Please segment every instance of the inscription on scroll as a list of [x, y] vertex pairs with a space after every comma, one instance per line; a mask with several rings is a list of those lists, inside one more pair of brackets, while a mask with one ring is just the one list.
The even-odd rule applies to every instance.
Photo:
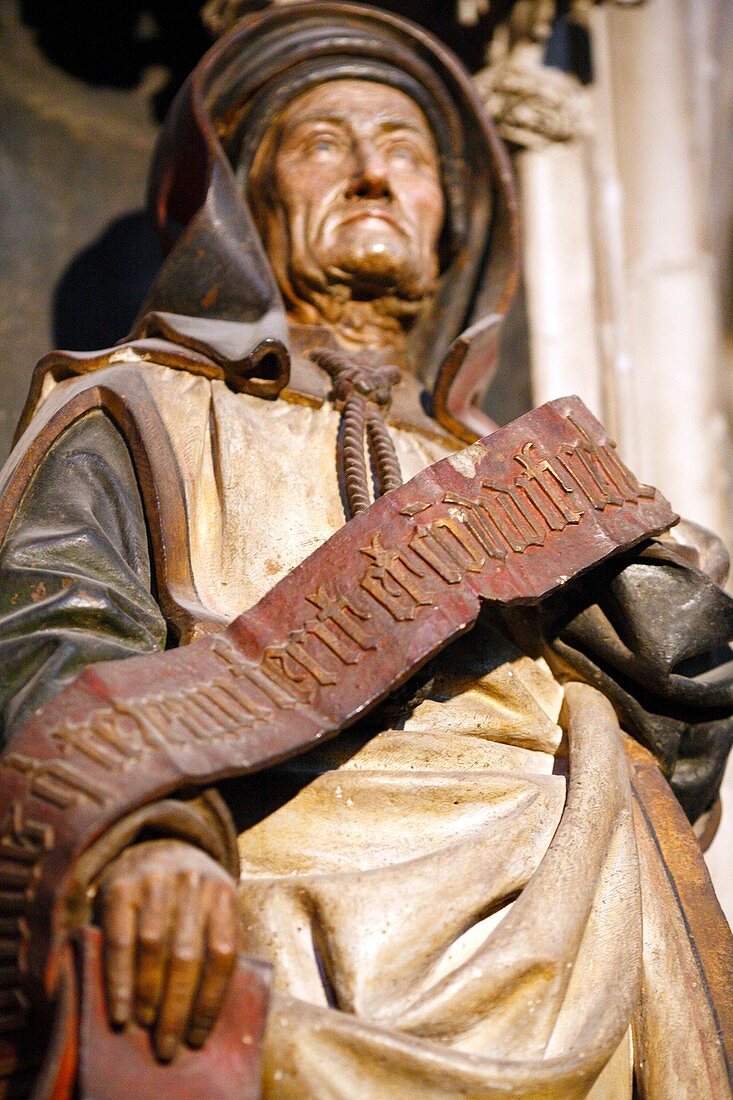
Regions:
[[35, 903], [40, 888], [52, 896], [64, 873], [54, 868], [55, 879], [45, 879], [49, 851], [67, 849], [71, 863], [101, 824], [178, 786], [260, 766], [338, 730], [476, 619], [480, 598], [509, 602], [536, 600], [581, 571], [673, 523], [676, 517], [655, 490], [638, 482], [577, 398], [539, 409], [465, 451], [430, 468], [347, 525], [221, 635], [169, 653], [92, 667], [19, 733], [0, 761], [0, 1028], [10, 1032], [22, 1026], [29, 1008], [25, 978], [43, 956]]

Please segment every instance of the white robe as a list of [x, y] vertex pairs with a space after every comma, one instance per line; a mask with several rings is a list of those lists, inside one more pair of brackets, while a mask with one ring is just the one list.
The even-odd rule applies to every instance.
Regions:
[[[453, 1097], [622, 1100], [632, 1097], [632, 1017], [642, 1002], [642, 978], [651, 997], [683, 971], [680, 929], [662, 919], [659, 901], [637, 849], [623, 737], [610, 704], [591, 687], [559, 683], [543, 659], [531, 659], [485, 623], [444, 652], [436, 676], [400, 729], [383, 729], [355, 750], [348, 733], [300, 762], [314, 776], [294, 798], [240, 835], [242, 916], [247, 950], [273, 962], [275, 991], [266, 1033], [264, 1095], [269, 1100], [434, 1100]], [[344, 524], [335, 455], [339, 416], [329, 403], [283, 398], [273, 403], [231, 392], [224, 383], [147, 363], [139, 374], [167, 432], [188, 516], [190, 565], [198, 598], [213, 620], [230, 621]], [[692, 1006], [682, 997], [669, 1011], [689, 1047], [679, 1074], [663, 1051], [654, 1100], [695, 1100], [705, 1064], [704, 1029], [691, 1035]], [[451, 450], [435, 433], [392, 423], [391, 432], [406, 480]], [[727, 1095], [715, 1067], [708, 1076], [720, 1098]], [[49, 375], [39, 416], [56, 386]]]

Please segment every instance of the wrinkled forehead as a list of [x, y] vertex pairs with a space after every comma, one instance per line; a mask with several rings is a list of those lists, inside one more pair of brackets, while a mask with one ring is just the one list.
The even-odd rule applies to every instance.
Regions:
[[401, 90], [385, 83], [353, 79], [339, 79], [324, 82], [297, 95], [284, 108], [273, 122], [271, 129], [276, 129], [280, 138], [287, 137], [299, 128], [308, 124], [331, 123], [351, 128], [398, 129], [408, 130], [419, 135], [435, 149], [435, 139], [423, 110], [411, 97]]

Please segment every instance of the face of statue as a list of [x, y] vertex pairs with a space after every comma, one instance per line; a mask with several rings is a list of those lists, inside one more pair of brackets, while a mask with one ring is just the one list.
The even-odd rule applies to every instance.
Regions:
[[251, 174], [251, 202], [279, 281], [287, 297], [308, 298], [310, 291], [343, 293], [364, 301], [391, 295], [407, 301], [418, 301], [431, 291], [438, 273], [438, 246], [445, 210], [437, 150], [426, 118], [416, 103], [398, 89], [368, 81], [338, 80], [322, 84], [300, 95], [283, 111], [258, 152]]

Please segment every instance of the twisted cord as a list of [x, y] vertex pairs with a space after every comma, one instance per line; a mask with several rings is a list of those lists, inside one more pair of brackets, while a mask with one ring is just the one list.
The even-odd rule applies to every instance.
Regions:
[[341, 474], [343, 478], [349, 509], [352, 517], [366, 510], [370, 503], [364, 447], [366, 424], [366, 401], [361, 395], [354, 395], [348, 399], [343, 409], [341, 422], [342, 430], [341, 439], [337, 454]]
[[385, 493], [400, 487], [403, 482], [399, 462], [392, 439], [383, 418], [376, 409], [370, 409], [367, 418], [367, 429], [371, 452], [374, 458], [381, 493]]
[[344, 353], [336, 350], [325, 347], [318, 347], [309, 351], [309, 358], [320, 366], [330, 374], [332, 378], [336, 378], [337, 375], [352, 367], [351, 357], [347, 357]]
[[369, 482], [366, 459], [367, 446], [374, 462], [378, 496], [402, 485], [399, 462], [383, 416], [389, 405], [391, 388], [400, 378], [399, 368], [377, 364], [374, 355], [369, 353], [350, 355], [328, 348], [316, 348], [310, 352], [310, 358], [330, 374], [334, 382], [332, 398], [342, 413], [337, 452], [337, 467], [342, 479], [350, 513], [354, 516], [366, 510], [370, 505]]

